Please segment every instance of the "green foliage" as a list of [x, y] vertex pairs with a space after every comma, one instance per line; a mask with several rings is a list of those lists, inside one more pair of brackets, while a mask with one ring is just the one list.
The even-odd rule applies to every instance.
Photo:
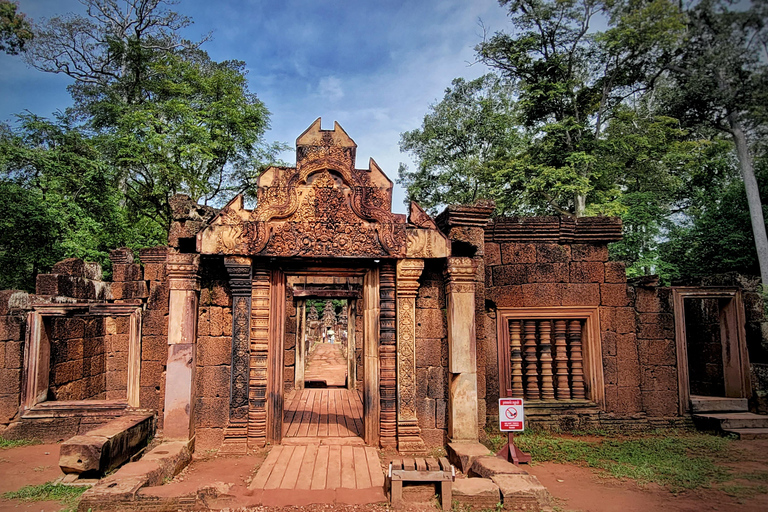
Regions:
[[40, 442], [35, 440], [17, 439], [13, 440], [0, 437], [0, 449], [12, 448], [37, 444]]
[[25, 45], [33, 36], [30, 25], [23, 13], [17, 13], [18, 5], [10, 0], [0, 0], [0, 50], [8, 54], [15, 55], [25, 50]]
[[710, 486], [714, 483], [727, 481], [730, 471], [715, 464], [716, 458], [727, 453], [732, 442], [725, 438], [697, 433], [692, 434], [668, 432], [661, 432], [656, 435], [632, 436], [617, 436], [595, 440], [586, 440], [562, 437], [546, 433], [536, 433], [528, 431], [516, 438], [516, 444], [524, 451], [531, 453], [534, 460], [584, 464], [604, 471], [615, 478], [630, 478], [642, 483], [653, 482], [667, 486], [672, 492]]
[[66, 505], [72, 505], [76, 504], [81, 495], [89, 488], [86, 486], [67, 486], [50, 482], [38, 485], [31, 485], [23, 487], [17, 491], [7, 492], [2, 495], [4, 499], [13, 500], [18, 500], [27, 502], [46, 501], [58, 501]]

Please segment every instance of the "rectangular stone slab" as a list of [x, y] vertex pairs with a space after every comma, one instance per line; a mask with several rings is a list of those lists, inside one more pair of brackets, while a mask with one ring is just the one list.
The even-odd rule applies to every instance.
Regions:
[[59, 465], [64, 473], [75, 473], [96, 472], [103, 474], [119, 466], [124, 463], [145, 446], [155, 431], [155, 413], [134, 413], [121, 416], [83, 435], [74, 436], [60, 445], [60, 454]]

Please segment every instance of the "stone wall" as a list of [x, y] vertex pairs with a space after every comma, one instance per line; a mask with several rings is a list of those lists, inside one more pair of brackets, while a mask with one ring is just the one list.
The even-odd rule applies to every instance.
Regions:
[[87, 400], [105, 400], [107, 388], [105, 337], [106, 331], [103, 318], [57, 317], [44, 320], [44, 328], [50, 341], [51, 361], [48, 400], [64, 401]]
[[22, 370], [26, 325], [25, 320], [27, 311], [29, 307], [29, 296], [26, 292], [15, 290], [0, 291], [0, 429], [7, 424], [17, 416], [20, 403]]
[[224, 432], [229, 416], [229, 409], [232, 345], [232, 303], [227, 274], [221, 258], [212, 257], [203, 259], [200, 266], [201, 280], [196, 361], [196, 392], [195, 413], [196, 449], [203, 450], [219, 447], [224, 439]]
[[442, 446], [447, 438], [447, 424], [448, 420], [447, 405], [449, 380], [448, 373], [447, 321], [445, 311], [446, 307], [442, 273], [444, 263], [427, 260], [420, 281], [416, 304], [416, 410], [422, 439], [427, 446]]

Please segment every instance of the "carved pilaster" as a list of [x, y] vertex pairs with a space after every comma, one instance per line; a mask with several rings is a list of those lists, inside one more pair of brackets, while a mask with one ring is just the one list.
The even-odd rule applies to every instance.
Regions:
[[249, 388], [248, 439], [249, 446], [256, 446], [263, 447], [266, 443], [266, 422], [267, 374], [269, 335], [270, 292], [270, 271], [262, 266], [255, 266], [253, 270], [251, 296], [252, 301], [251, 312], [251, 323]]
[[415, 301], [418, 291], [419, 285], [418, 281], [424, 267], [424, 261], [419, 259], [410, 259], [397, 261], [397, 356], [398, 372], [397, 385], [398, 407], [398, 422], [397, 426], [398, 442], [398, 451], [403, 452], [426, 452], [426, 446], [421, 438], [416, 411], [416, 403], [415, 322]]
[[166, 439], [190, 439], [194, 436], [195, 372], [195, 359], [196, 353], [198, 292], [200, 287], [198, 272], [200, 256], [196, 254], [167, 254], [167, 273], [170, 289], [168, 327], [168, 355], [166, 371], [166, 386], [164, 416], [164, 435]]
[[449, 437], [454, 441], [478, 441], [477, 376], [475, 316], [475, 270], [472, 259], [463, 257], [450, 257], [447, 262], [447, 281], [446, 286], [447, 306], [449, 371], [452, 375], [449, 402]]
[[381, 403], [380, 424], [380, 445], [385, 448], [389, 447], [396, 448], [396, 443], [397, 410], [396, 405], [396, 380], [397, 376], [396, 363], [396, 315], [395, 292], [395, 267], [391, 262], [383, 262], [380, 271], [380, 325], [379, 348], [380, 372], [380, 399]]
[[244, 452], [247, 448], [248, 400], [249, 380], [250, 328], [252, 281], [251, 276], [251, 258], [237, 257], [226, 257], [224, 261], [229, 277], [229, 282], [232, 298], [232, 321], [231, 373], [229, 421], [225, 434], [224, 444], [221, 448], [229, 452]]

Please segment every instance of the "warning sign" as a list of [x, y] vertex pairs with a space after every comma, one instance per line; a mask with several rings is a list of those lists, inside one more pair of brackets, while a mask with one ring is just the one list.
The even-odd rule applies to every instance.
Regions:
[[524, 422], [523, 399], [511, 398], [499, 398], [499, 413], [500, 429], [502, 432], [517, 431], [524, 431]]

